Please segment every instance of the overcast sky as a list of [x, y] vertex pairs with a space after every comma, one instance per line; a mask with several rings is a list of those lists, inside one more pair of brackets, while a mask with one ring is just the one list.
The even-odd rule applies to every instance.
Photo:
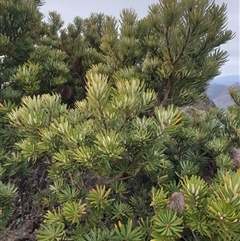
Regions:
[[[138, 14], [139, 18], [143, 17], [147, 14], [148, 10], [148, 6], [153, 3], [157, 3], [159, 0], [86, 0], [45, 0], [45, 3], [43, 7], [41, 7], [41, 11], [47, 16], [49, 11], [56, 11], [61, 14], [62, 18], [65, 22], [65, 24], [73, 22], [74, 17], [79, 16], [83, 18], [87, 18], [92, 12], [103, 13], [108, 15], [112, 15], [118, 18], [122, 9], [125, 8], [131, 8], [135, 9]], [[240, 31], [239, 18], [240, 7], [239, 0], [214, 0], [218, 4], [222, 4], [224, 1], [227, 5], [228, 11], [228, 28], [236, 33], [236, 37], [228, 43], [222, 46], [221, 48], [229, 52], [229, 60], [224, 66], [221, 70], [221, 76], [232, 75], [240, 75], [240, 57], [239, 59], [240, 51], [239, 37]]]

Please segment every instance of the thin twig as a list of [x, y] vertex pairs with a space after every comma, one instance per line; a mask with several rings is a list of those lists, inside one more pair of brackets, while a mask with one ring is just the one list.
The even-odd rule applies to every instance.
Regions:
[[193, 236], [195, 241], [199, 241], [198, 240], [193, 230], [191, 230]]

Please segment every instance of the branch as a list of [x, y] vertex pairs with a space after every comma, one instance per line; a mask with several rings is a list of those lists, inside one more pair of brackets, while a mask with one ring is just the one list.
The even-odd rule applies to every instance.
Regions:
[[195, 241], [199, 241], [198, 240], [193, 230], [191, 230], [193, 236]]
[[169, 27], [167, 27], [167, 29], [165, 33], [165, 36], [167, 45], [167, 49], [170, 59], [172, 63], [172, 65], [174, 61], [173, 60], [171, 51], [170, 47], [169, 36]]
[[176, 59], [173, 63], [173, 65], [177, 63], [181, 58], [182, 57], [185, 50], [188, 44], [190, 37], [191, 34], [190, 27], [188, 29], [188, 33], [184, 44], [180, 53]]
[[170, 77], [168, 77], [166, 86], [166, 90], [165, 91], [163, 100], [160, 102], [160, 105], [164, 106], [165, 104], [166, 106], [166, 102], [167, 103], [171, 88], [171, 81]]
[[108, 180], [104, 180], [103, 183], [104, 185], [108, 185], [116, 181], [119, 181], [122, 176], [124, 173], [125, 172], [122, 172], [120, 173], [116, 176], [113, 178]]
[[[134, 175], [131, 175], [126, 177], [122, 177], [122, 175], [126, 172], [122, 172], [118, 174], [118, 175], [111, 179], [107, 180], [102, 180], [100, 181], [102, 185], [107, 185], [111, 184], [116, 181], [121, 181], [126, 180], [130, 178], [134, 177]], [[99, 179], [103, 179], [100, 177], [100, 178], [98, 177]]]

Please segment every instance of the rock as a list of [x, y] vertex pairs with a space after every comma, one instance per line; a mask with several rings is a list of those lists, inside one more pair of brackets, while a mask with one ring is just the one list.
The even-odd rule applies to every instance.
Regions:
[[0, 233], [0, 240], [9, 241], [26, 241], [24, 240], [32, 241], [36, 240], [33, 233], [34, 225], [32, 220], [31, 219], [27, 219], [24, 224], [18, 229], [11, 230], [8, 228], [1, 232]]
[[193, 114], [194, 116], [195, 110], [197, 110], [204, 111], [204, 112], [212, 108], [216, 108], [216, 106], [212, 100], [210, 100], [207, 96], [202, 100], [200, 101], [195, 104], [191, 105], [188, 105], [180, 107], [179, 108], [182, 112], [188, 114], [192, 116]]
[[240, 148], [232, 148], [229, 152], [229, 154], [231, 158], [232, 160], [233, 158], [234, 163], [236, 168], [239, 168], [240, 166]]
[[185, 206], [184, 197], [182, 193], [180, 192], [174, 192], [170, 197], [170, 201], [169, 206], [171, 209], [180, 213], [184, 211]]

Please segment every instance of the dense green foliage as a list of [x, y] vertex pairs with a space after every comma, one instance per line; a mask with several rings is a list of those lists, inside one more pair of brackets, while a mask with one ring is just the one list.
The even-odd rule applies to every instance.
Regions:
[[[43, 241], [68, 240], [95, 241], [114, 240], [118, 241], [163, 240], [239, 240], [240, 202], [240, 161], [232, 154], [240, 145], [239, 129], [240, 125], [240, 94], [238, 89], [230, 89], [230, 93], [236, 104], [226, 112], [216, 109], [204, 110], [193, 110], [190, 115], [180, 107], [205, 99], [205, 90], [210, 80], [219, 74], [219, 69], [226, 61], [227, 53], [220, 50], [220, 46], [233, 38], [233, 33], [226, 29], [226, 5], [219, 6], [209, 0], [163, 0], [149, 7], [149, 14], [141, 20], [133, 10], [123, 10], [119, 24], [115, 18], [99, 14], [92, 14], [86, 20], [78, 17], [65, 30], [60, 15], [50, 11], [48, 23], [43, 22], [39, 7], [42, 1], [22, 0], [0, 0], [0, 54], [2, 58], [0, 64], [0, 132], [1, 136], [0, 149], [0, 219], [0, 237], [15, 236], [14, 230], [19, 229], [18, 238]], [[73, 93], [75, 102], [67, 105], [64, 100], [66, 94], [62, 89], [67, 86]]]

